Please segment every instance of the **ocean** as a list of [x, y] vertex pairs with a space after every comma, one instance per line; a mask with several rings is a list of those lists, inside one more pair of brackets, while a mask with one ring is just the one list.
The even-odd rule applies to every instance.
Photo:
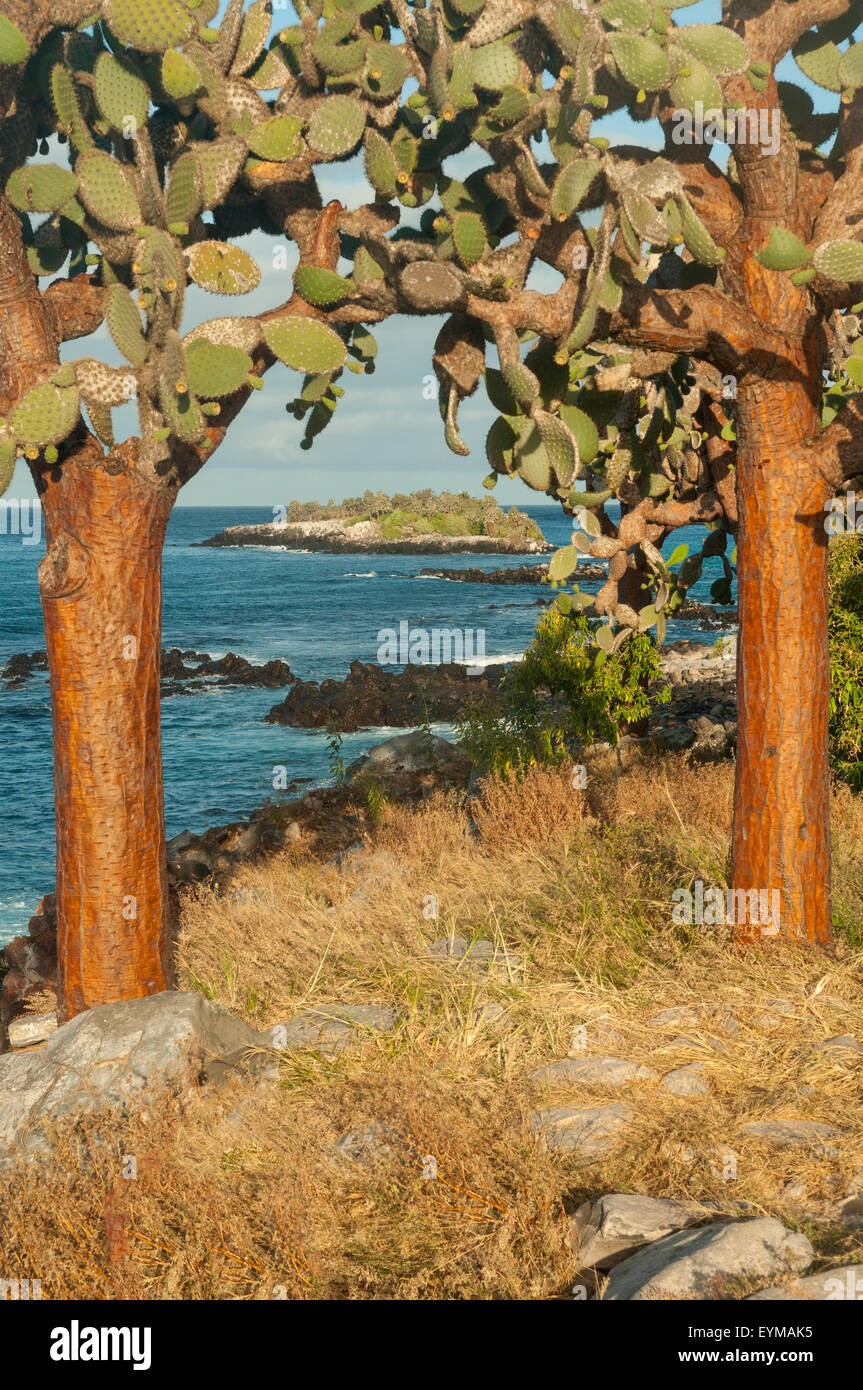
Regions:
[[[201, 548], [198, 543], [231, 525], [272, 521], [267, 508], [175, 508], [168, 528], [163, 577], [163, 644], [219, 655], [231, 651], [258, 663], [280, 656], [302, 680], [344, 677], [352, 660], [376, 661], [379, 631], [407, 621], [414, 627], [484, 629], [487, 659], [516, 659], [531, 639], [538, 617], [536, 585], [490, 586], [419, 577], [420, 569], [441, 566], [490, 570], [530, 563], [532, 557], [460, 554], [442, 556], [384, 555], [330, 555], [265, 548]], [[167, 836], [247, 817], [265, 797], [279, 798], [273, 787], [274, 768], [285, 766], [289, 778], [311, 778], [308, 787], [329, 782], [327, 734], [266, 724], [263, 716], [287, 691], [224, 687], [163, 700], [162, 716]], [[47, 674], [36, 673], [19, 690], [0, 689], [0, 943], [23, 931], [39, 897], [54, 888], [54, 863], [51, 725]], [[0, 665], [14, 653], [45, 649], [36, 574], [45, 543], [29, 544], [9, 526], [0, 536], [0, 579], [5, 600], [0, 635]], [[570, 537], [571, 523], [556, 507], [522, 505], [521, 509], [536, 519], [549, 541], [562, 545]], [[346, 764], [398, 729], [377, 729], [344, 735], [341, 756]], [[719, 560], [710, 560], [691, 597], [709, 602], [709, 584], [722, 573]], [[701, 633], [693, 623], [670, 622], [667, 639], [696, 636], [714, 642], [720, 633]], [[704, 534], [699, 527], [677, 532], [666, 547], [666, 555], [683, 541], [698, 547]], [[580, 586], [593, 593], [598, 583]]]

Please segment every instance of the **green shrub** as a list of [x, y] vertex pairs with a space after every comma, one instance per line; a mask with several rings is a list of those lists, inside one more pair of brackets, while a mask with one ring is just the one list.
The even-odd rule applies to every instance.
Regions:
[[858, 793], [863, 791], [863, 540], [854, 534], [834, 537], [830, 544], [829, 573], [829, 629], [831, 689], [829, 711], [830, 757], [833, 770]]
[[[575, 747], [602, 739], [617, 745], [622, 725], [639, 720], [650, 712], [649, 682], [661, 676], [661, 653], [649, 633], [633, 634], [610, 656], [596, 646], [593, 637], [600, 623], [576, 611], [564, 616], [554, 604], [542, 615], [534, 638], [520, 662], [507, 675], [499, 703], [474, 707], [466, 716], [460, 728], [460, 736], [476, 765], [500, 770], [521, 769], [542, 762], [563, 762]], [[671, 693], [666, 687], [654, 696], [657, 703], [667, 703]]]

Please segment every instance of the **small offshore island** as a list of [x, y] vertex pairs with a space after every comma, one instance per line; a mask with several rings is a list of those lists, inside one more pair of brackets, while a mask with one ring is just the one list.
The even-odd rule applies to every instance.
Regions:
[[433, 554], [465, 552], [531, 554], [546, 553], [554, 549], [531, 518], [514, 507], [505, 512], [491, 498], [475, 499], [465, 492], [455, 494], [424, 489], [413, 493], [388, 496], [368, 491], [361, 498], [345, 499], [341, 504], [294, 501], [280, 510], [284, 515], [271, 523], [231, 527], [200, 544], [221, 547], [267, 546], [338, 553], [406, 553]]

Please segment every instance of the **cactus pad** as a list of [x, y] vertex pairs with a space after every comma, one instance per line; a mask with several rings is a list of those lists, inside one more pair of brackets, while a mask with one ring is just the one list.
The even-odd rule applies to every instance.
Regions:
[[134, 374], [127, 369], [114, 369], [95, 358], [83, 358], [74, 363], [75, 377], [78, 389], [82, 397], [88, 405], [92, 401], [94, 405], [110, 408], [121, 405], [131, 400], [137, 389], [137, 380]]
[[847, 283], [857, 283], [863, 281], [863, 243], [847, 240], [837, 240], [822, 244], [814, 253], [813, 260], [816, 269], [827, 278]]
[[104, 0], [102, 7], [103, 16], [115, 36], [124, 44], [144, 52], [162, 52], [180, 43], [192, 34], [194, 26], [192, 15], [176, 0], [125, 0]]
[[365, 62], [363, 74], [363, 87], [367, 94], [374, 98], [390, 100], [401, 92], [402, 87], [411, 73], [410, 63], [403, 51], [385, 42], [368, 44], [365, 53]]
[[203, 337], [188, 346], [186, 351], [187, 381], [189, 388], [195, 395], [206, 398], [226, 396], [240, 388], [245, 382], [252, 368], [252, 362], [248, 354], [235, 347], [215, 344]]
[[680, 46], [693, 55], [713, 73], [724, 75], [743, 72], [749, 64], [749, 55], [745, 42], [736, 33], [719, 25], [707, 24], [695, 24], [678, 27], [675, 37]]
[[774, 226], [770, 230], [769, 242], [757, 253], [757, 260], [768, 269], [783, 271], [795, 270], [807, 263], [810, 258], [807, 247], [794, 233], [783, 227]]
[[141, 224], [142, 218], [133, 184], [129, 175], [111, 156], [101, 151], [94, 150], [82, 156], [75, 165], [81, 199], [92, 216], [109, 228], [122, 231], [129, 231]]
[[460, 212], [454, 217], [452, 225], [452, 236], [459, 259], [465, 267], [469, 267], [481, 260], [487, 249], [487, 243], [484, 225], [480, 216], [473, 212]]
[[359, 102], [351, 97], [338, 95], [329, 98], [316, 108], [311, 119], [308, 132], [308, 140], [313, 149], [323, 154], [338, 157], [348, 154], [355, 148], [362, 136], [365, 125], [365, 110]]
[[25, 61], [30, 55], [30, 47], [23, 33], [5, 16], [0, 16], [0, 66], [15, 66]]
[[370, 128], [366, 133], [364, 162], [366, 174], [370, 183], [377, 193], [388, 198], [393, 197], [397, 190], [397, 182], [399, 171], [399, 166], [388, 141], [376, 131]]
[[442, 312], [459, 307], [465, 298], [464, 288], [454, 273], [439, 261], [417, 261], [406, 266], [400, 275], [400, 288], [410, 305], [420, 312], [431, 313]]
[[102, 53], [96, 61], [93, 72], [94, 92], [98, 108], [106, 122], [113, 128], [125, 133], [133, 134], [139, 128], [143, 129], [146, 125], [149, 107], [149, 92], [145, 82], [130, 70], [128, 62], [109, 53]]
[[306, 147], [301, 135], [302, 122], [299, 118], [289, 115], [275, 115], [265, 120], [251, 130], [247, 138], [249, 149], [264, 160], [277, 161], [293, 159], [303, 152]]
[[20, 399], [10, 418], [11, 429], [22, 447], [41, 447], [58, 443], [68, 435], [76, 423], [79, 413], [79, 395], [76, 387], [57, 388], [52, 382], [48, 381], [33, 387]]
[[650, 39], [639, 35], [621, 33], [610, 35], [607, 44], [622, 77], [633, 87], [647, 91], [658, 91], [668, 84], [671, 74], [671, 68], [666, 52]]
[[551, 211], [558, 220], [566, 220], [579, 208], [598, 171], [598, 165], [596, 161], [584, 158], [575, 160], [563, 167], [557, 177], [551, 196]]
[[346, 345], [341, 338], [330, 326], [315, 320], [293, 316], [269, 322], [264, 325], [264, 338], [271, 351], [286, 365], [294, 369], [313, 374], [335, 371], [344, 365], [347, 353]]
[[58, 210], [74, 196], [78, 187], [78, 181], [75, 175], [68, 170], [52, 164], [37, 164], [16, 169], [7, 182], [6, 191], [10, 201], [19, 211], [26, 212], [48, 213]]
[[163, 56], [161, 68], [161, 82], [166, 93], [175, 100], [193, 96], [202, 86], [202, 78], [198, 67], [181, 52], [170, 48]]
[[260, 269], [252, 257], [241, 249], [219, 241], [199, 242], [187, 250], [187, 261], [189, 273], [194, 282], [202, 288], [214, 293], [229, 295], [245, 294], [258, 286], [261, 276]]
[[270, 0], [254, 0], [244, 15], [240, 37], [230, 70], [235, 75], [244, 74], [256, 61], [262, 52], [269, 35], [272, 16], [272, 6]]
[[124, 285], [115, 285], [109, 293], [106, 314], [106, 321], [111, 338], [118, 349], [130, 362], [137, 366], [142, 366], [146, 358], [147, 346], [142, 332], [140, 316], [131, 295]]
[[487, 90], [499, 91], [518, 82], [520, 71], [519, 60], [511, 45], [502, 41], [492, 43], [474, 48], [472, 54], [472, 69], [475, 85]]
[[226, 316], [209, 320], [197, 326], [189, 332], [184, 340], [187, 348], [193, 343], [203, 339], [215, 345], [227, 345], [241, 350], [247, 354], [253, 352], [260, 342], [262, 337], [260, 323], [255, 318], [231, 317]]
[[198, 161], [193, 153], [187, 151], [176, 160], [171, 169], [165, 194], [165, 216], [168, 224], [191, 222], [200, 210], [203, 202], [201, 173]]
[[354, 286], [351, 281], [333, 271], [323, 268], [307, 265], [299, 265], [295, 271], [294, 282], [297, 293], [310, 304], [317, 306], [325, 306], [338, 302], [354, 292]]

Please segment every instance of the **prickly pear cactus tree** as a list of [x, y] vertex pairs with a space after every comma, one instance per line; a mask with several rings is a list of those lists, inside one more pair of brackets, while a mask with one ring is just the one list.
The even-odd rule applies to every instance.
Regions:
[[[165, 988], [170, 975], [159, 727], [160, 558], [169, 509], [278, 360], [298, 375], [290, 406], [310, 444], [344, 396], [343, 374], [373, 369], [373, 325], [397, 313], [434, 317], [443, 436], [460, 455], [459, 404], [482, 384], [490, 400], [489, 483], [506, 473], [555, 498], [580, 522], [575, 542], [554, 558], [554, 582], [571, 581], [579, 552], [609, 559], [609, 578], [598, 598], [604, 649], [662, 623], [697, 577], [703, 556], [661, 558], [660, 545], [675, 527], [702, 521], [709, 529], [704, 554], [722, 554], [725, 570], [714, 597], [727, 599], [737, 544], [741, 625], [739, 750], [734, 831], [735, 887], [781, 889], [784, 930], [829, 941], [825, 499], [863, 467], [855, 302], [863, 296], [863, 45], [854, 41], [857, 0], [726, 0], [722, 25], [686, 24], [686, 6], [642, 0], [300, 0], [274, 24], [269, 0], [66, 0], [0, 0], [0, 482], [26, 457], [42, 497], [48, 544], [40, 575], [53, 689], [62, 1013]], [[300, 256], [290, 300], [244, 316], [241, 297], [260, 283], [260, 268], [236, 239], [255, 229], [295, 244]], [[360, 206], [323, 205], [316, 170], [361, 159], [369, 190]], [[125, 363], [119, 368], [87, 356], [60, 362], [60, 346], [104, 324]], [[191, 330], [183, 317], [189, 283], [230, 302]], [[611, 147], [598, 122], [619, 112], [644, 125], [646, 141]], [[116, 440], [112, 411], [134, 399], [141, 424], [135, 436]], [[776, 80], [776, 65], [791, 51], [800, 81]], [[727, 169], [712, 145], [731, 141]], [[560, 603], [582, 604], [576, 586]]]

